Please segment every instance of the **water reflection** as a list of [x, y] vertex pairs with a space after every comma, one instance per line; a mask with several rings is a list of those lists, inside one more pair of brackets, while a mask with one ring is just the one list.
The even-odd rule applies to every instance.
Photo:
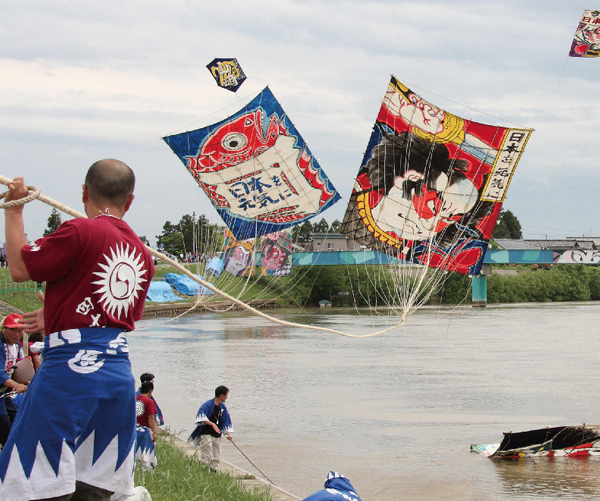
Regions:
[[503, 460], [489, 460], [494, 464], [496, 472], [502, 483], [502, 487], [506, 494], [515, 498], [524, 496], [562, 498], [566, 496], [584, 499], [596, 499], [600, 497], [600, 467], [598, 458], [577, 459], [573, 458], [525, 458], [527, 459]]
[[279, 326], [273, 325], [267, 326], [241, 327], [231, 328], [233, 327], [226, 327], [223, 332], [223, 337], [225, 340], [248, 339], [284, 338], [284, 332]]

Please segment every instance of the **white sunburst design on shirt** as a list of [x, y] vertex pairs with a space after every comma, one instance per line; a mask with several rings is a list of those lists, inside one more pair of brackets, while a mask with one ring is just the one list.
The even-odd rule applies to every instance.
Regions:
[[129, 251], [129, 245], [122, 244], [110, 249], [111, 257], [105, 254], [106, 264], [98, 263], [105, 272], [93, 272], [101, 278], [91, 284], [101, 286], [94, 293], [103, 295], [100, 300], [106, 313], [120, 319], [122, 312], [128, 313], [129, 308], [139, 296], [139, 291], [143, 290], [142, 283], [147, 281], [143, 276], [148, 271], [143, 268], [145, 263], [140, 252], [137, 256], [135, 246]]
[[136, 400], [136, 416], [139, 417], [143, 415], [145, 411], [145, 407], [143, 402], [140, 400]]

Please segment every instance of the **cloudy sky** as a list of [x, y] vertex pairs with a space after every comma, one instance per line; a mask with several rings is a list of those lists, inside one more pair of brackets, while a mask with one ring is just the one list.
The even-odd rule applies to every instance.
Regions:
[[[600, 234], [600, 148], [597, 134], [600, 129], [600, 59], [567, 58], [571, 40], [584, 9], [593, 7], [589, 1], [535, 0], [446, 0], [442, 2], [411, 1], [325, 0], [232, 0], [224, 2], [194, 0], [2, 1], [0, 24], [0, 174], [9, 177], [24, 175], [27, 183], [40, 187], [45, 195], [81, 211], [81, 185], [88, 166], [99, 158], [115, 157], [128, 163], [137, 174], [136, 199], [127, 219], [137, 233], [154, 241], [166, 220], [177, 222], [184, 213], [203, 212], [218, 221], [203, 193], [160, 137], [206, 125], [234, 112], [268, 84], [344, 199], [323, 215], [330, 221], [341, 219], [391, 73], [433, 103], [463, 117], [493, 124], [524, 126], [535, 130], [513, 180], [504, 205], [520, 219], [525, 238], [546, 238]], [[237, 95], [217, 87], [205, 66], [215, 57], [237, 57], [248, 77]], [[26, 230], [30, 239], [41, 237], [51, 208], [37, 201], [26, 206]]]

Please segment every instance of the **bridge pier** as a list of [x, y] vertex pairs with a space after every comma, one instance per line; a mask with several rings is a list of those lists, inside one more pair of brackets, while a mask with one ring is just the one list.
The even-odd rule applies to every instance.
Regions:
[[491, 264], [483, 264], [482, 266], [480, 275], [472, 277], [472, 307], [487, 307], [487, 275], [491, 274]]

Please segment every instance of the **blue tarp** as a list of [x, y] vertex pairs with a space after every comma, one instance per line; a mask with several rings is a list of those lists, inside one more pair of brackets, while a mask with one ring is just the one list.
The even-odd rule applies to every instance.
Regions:
[[168, 273], [163, 276], [163, 281], [168, 283], [172, 285], [174, 282], [178, 277], [178, 275], [174, 273]]
[[[187, 295], [214, 295], [214, 292], [211, 291], [198, 283], [187, 276], [182, 274], [177, 276], [173, 281], [172, 285], [179, 293]], [[196, 275], [202, 279], [204, 278], [198, 275]]]
[[224, 264], [223, 260], [218, 257], [213, 257], [208, 263], [206, 267], [206, 275], [213, 276], [218, 278], [221, 274], [224, 268]]
[[175, 295], [172, 290], [171, 286], [167, 283], [163, 281], [151, 281], [146, 300], [149, 301], [162, 303], [165, 302], [181, 301], [183, 299]]

